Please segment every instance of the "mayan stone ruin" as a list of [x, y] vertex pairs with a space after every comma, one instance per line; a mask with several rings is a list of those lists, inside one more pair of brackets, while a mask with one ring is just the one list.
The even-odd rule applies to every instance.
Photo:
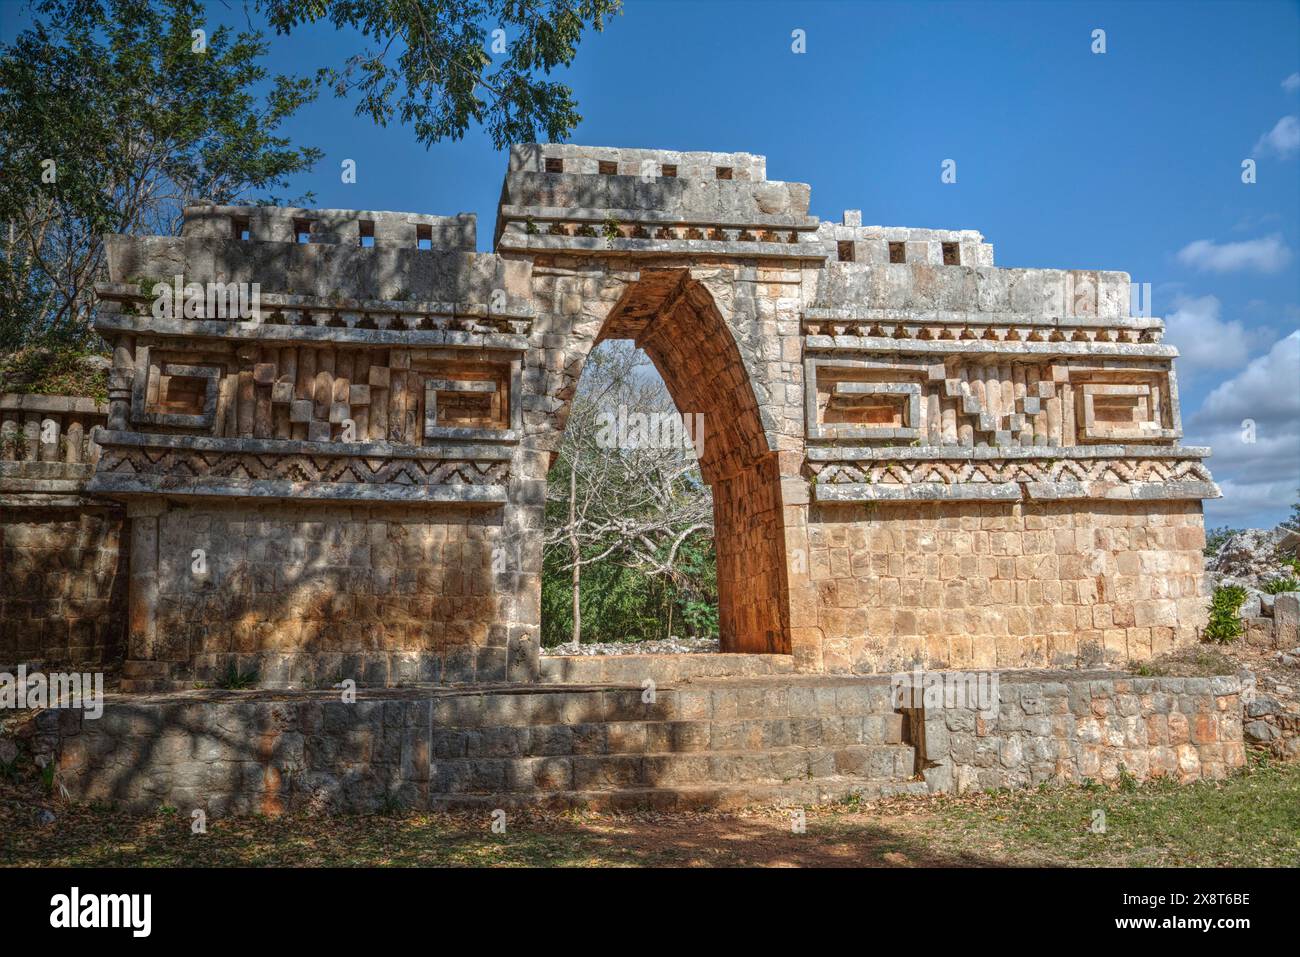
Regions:
[[[1217, 495], [1199, 448], [1181, 447], [1177, 386], [1160, 319], [1129, 316], [1129, 277], [1124, 273], [999, 268], [980, 233], [865, 226], [855, 211], [835, 225], [808, 216], [809, 186], [767, 180], [762, 156], [526, 145], [512, 150], [491, 254], [475, 253], [475, 218], [356, 211], [189, 207], [180, 237], [114, 238], [97, 330], [114, 346], [113, 379], [97, 462], [83, 492], [124, 504], [130, 524], [128, 662], [132, 678], [177, 681], [211, 678], [238, 656], [271, 683], [291, 684], [344, 671], [372, 683], [529, 680], [537, 675], [542, 490], [586, 353], [603, 338], [631, 338], [652, 357], [681, 411], [704, 414], [702, 473], [714, 492], [723, 651], [792, 654], [798, 671], [838, 672], [1124, 664], [1193, 640], [1203, 612], [1201, 499]], [[259, 283], [261, 320], [152, 317], [153, 284]], [[206, 574], [192, 572], [194, 548], [206, 550]]]
[[[124, 692], [169, 694], [233, 672], [255, 674], [262, 688], [321, 689], [347, 676], [367, 688], [501, 686], [734, 675], [777, 676], [786, 720], [828, 713], [794, 701], [800, 680], [927, 669], [1055, 669], [1051, 685], [1016, 694], [1017, 728], [1046, 714], [1106, 720], [1088, 694], [1129, 695], [1142, 719], [1166, 723], [1091, 740], [1073, 775], [1111, 746], [1152, 753], [1127, 766], [1216, 775], [1243, 762], [1236, 678], [1166, 689], [1182, 734], [1170, 740], [1169, 702], [1096, 675], [1195, 641], [1204, 621], [1202, 500], [1219, 494], [1204, 463], [1209, 449], [1182, 446], [1174, 347], [1162, 343], [1162, 320], [1133, 314], [1127, 273], [996, 267], [992, 247], [979, 232], [864, 225], [858, 210], [831, 224], [809, 214], [810, 186], [767, 179], [764, 156], [531, 144], [511, 148], [490, 254], [477, 252], [475, 216], [265, 207], [188, 206], [178, 237], [113, 237], [94, 328], [113, 346], [108, 403], [15, 396], [3, 399], [4, 615], [0, 660], [99, 661], [124, 655]], [[631, 339], [651, 357], [681, 412], [704, 415], [703, 477], [713, 491], [722, 650], [710, 663], [549, 660], [538, 655], [545, 486], [586, 356], [604, 339]], [[878, 722], [872, 747], [901, 748], [905, 734], [873, 683], [845, 714]], [[594, 703], [551, 725], [626, 719], [622, 704]], [[164, 311], [156, 288], [218, 284], [219, 304], [170, 294]], [[1050, 775], [1026, 753], [999, 766], [1018, 784]], [[758, 708], [721, 698], [706, 706], [674, 698], [672, 720], [703, 720], [693, 707]], [[403, 705], [402, 728], [437, 720], [427, 699]], [[256, 283], [261, 312], [243, 316], [231, 305]], [[1042, 724], [1034, 740], [1071, 739], [1073, 726]], [[913, 772], [911, 748], [875, 778]], [[420, 775], [396, 757], [393, 773], [408, 783]], [[124, 719], [121, 733], [163, 726]]]

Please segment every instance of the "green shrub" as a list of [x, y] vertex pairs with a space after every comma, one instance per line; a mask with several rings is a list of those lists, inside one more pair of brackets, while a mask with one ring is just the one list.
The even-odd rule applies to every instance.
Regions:
[[1222, 586], [1214, 590], [1209, 607], [1209, 618], [1205, 633], [1205, 640], [1225, 645], [1234, 641], [1243, 633], [1243, 627], [1239, 617], [1239, 610], [1247, 596], [1246, 590], [1239, 586]]
[[100, 355], [92, 351], [78, 348], [60, 347], [56, 348], [29, 348], [11, 354], [0, 359], [0, 391], [31, 394], [85, 396], [104, 402], [107, 398], [107, 371], [87, 365], [86, 360]]
[[258, 678], [256, 671], [240, 673], [232, 662], [225, 673], [216, 683], [216, 687], [225, 690], [245, 690], [253, 687], [257, 684]]
[[1276, 595], [1285, 592], [1300, 591], [1300, 580], [1294, 577], [1286, 576], [1278, 576], [1265, 581], [1261, 587], [1262, 591], [1268, 594]]
[[1221, 526], [1206, 531], [1206, 543], [1202, 553], [1207, 556], [1215, 556], [1226, 540], [1241, 531], [1227, 526]]

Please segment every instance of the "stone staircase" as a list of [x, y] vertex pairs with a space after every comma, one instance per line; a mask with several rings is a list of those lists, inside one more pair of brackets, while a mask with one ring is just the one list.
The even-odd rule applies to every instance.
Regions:
[[536, 682], [489, 686], [360, 688], [354, 701], [334, 690], [200, 690], [105, 697], [103, 715], [92, 720], [76, 708], [36, 712], [19, 736], [37, 753], [53, 756], [59, 790], [75, 801], [100, 801], [147, 814], [161, 805], [210, 813], [276, 813], [303, 803], [361, 813], [390, 807], [494, 810], [527, 806], [681, 810], [763, 804], [811, 804], [899, 795], [1124, 778], [1219, 779], [1245, 764], [1243, 700], [1247, 690], [1239, 676], [1143, 677], [1103, 671], [1000, 671], [996, 705], [966, 700], [894, 709], [889, 677], [792, 674], [686, 677], [671, 683], [635, 676], [674, 668], [707, 672], [717, 665], [619, 661], [613, 657], [577, 669], [632, 669], [627, 681], [595, 683]]
[[754, 803], [823, 803], [856, 795], [866, 800], [903, 793], [926, 793], [926, 784], [914, 778], [915, 752], [905, 739], [905, 718], [891, 709], [887, 682], [814, 676], [775, 676], [693, 679], [674, 687], [649, 689], [568, 686], [450, 696], [434, 703], [429, 805], [435, 807], [580, 806], [605, 809], [734, 807]]
[[[619, 810], [733, 808], [749, 804], [810, 804], [928, 792], [918, 775], [907, 716], [892, 709], [887, 677], [783, 674], [717, 677], [715, 662], [620, 661], [612, 656], [575, 669], [625, 674], [622, 682], [560, 683], [556, 680], [495, 686], [360, 688], [350, 703], [334, 690], [197, 690], [106, 697], [103, 718], [83, 721], [79, 712], [48, 712], [34, 730], [44, 750], [57, 756], [59, 781], [74, 800], [109, 802], [130, 810], [149, 811], [163, 805], [224, 813], [274, 813], [304, 801], [346, 811], [371, 812], [396, 802], [408, 808], [492, 810], [530, 806]], [[707, 673], [672, 681], [636, 678], [674, 671]]]

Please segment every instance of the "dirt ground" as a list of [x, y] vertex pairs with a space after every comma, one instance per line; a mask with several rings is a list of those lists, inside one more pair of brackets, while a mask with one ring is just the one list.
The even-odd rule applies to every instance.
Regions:
[[504, 833], [494, 833], [489, 815], [409, 812], [364, 816], [296, 812], [277, 817], [246, 817], [210, 821], [204, 833], [193, 833], [191, 820], [168, 807], [148, 816], [133, 816], [104, 807], [68, 805], [33, 792], [34, 784], [0, 784], [0, 866], [302, 866], [671, 867], [752, 866], [768, 867], [1245, 866], [1300, 866], [1300, 763], [1276, 763], [1255, 754], [1248, 769], [1225, 781], [1181, 786], [1163, 782], [1111, 790], [1091, 785], [969, 795], [899, 798], [863, 805], [848, 803], [816, 808], [759, 808], [740, 813], [618, 814], [514, 812], [506, 817]]

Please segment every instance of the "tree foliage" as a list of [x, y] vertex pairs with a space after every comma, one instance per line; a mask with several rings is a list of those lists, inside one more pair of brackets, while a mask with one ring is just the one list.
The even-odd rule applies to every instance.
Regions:
[[341, 67], [323, 67], [318, 75], [341, 97], [357, 95], [356, 113], [385, 126], [395, 117], [413, 126], [419, 141], [427, 146], [444, 138], [460, 139], [473, 122], [486, 127], [497, 150], [514, 143], [564, 139], [581, 120], [571, 88], [539, 76], [572, 62], [585, 29], [602, 30], [606, 19], [620, 10], [622, 0], [465, 0], [449, 3], [438, 0], [261, 0], [258, 4], [276, 30], [284, 33], [322, 21], [358, 31], [376, 46], [350, 57]]
[[576, 579], [579, 596], [580, 637], [584, 641], [646, 640], [676, 633], [707, 636], [717, 635], [716, 580], [711, 499], [690, 446], [668, 441], [667, 428], [653, 434], [633, 428], [619, 432], [612, 424], [638, 415], [665, 425], [677, 414], [663, 383], [649, 373], [649, 361], [629, 343], [615, 342], [597, 347], [588, 358], [566, 427], [564, 443], [548, 477], [547, 517], [543, 558], [543, 642], [549, 644], [572, 640], [574, 631], [573, 594]]
[[204, 198], [224, 204], [284, 184], [289, 176], [309, 168], [321, 154], [317, 149], [294, 147], [275, 131], [316, 92], [314, 81], [275, 75], [262, 97], [252, 92], [270, 76], [261, 61], [268, 48], [260, 33], [222, 28], [206, 31], [204, 49], [197, 51], [193, 30], [205, 28], [204, 9], [196, 0], [40, 0], [33, 5], [38, 21], [0, 52], [0, 219], [0, 345], [10, 350], [36, 344], [84, 345], [90, 338], [86, 320], [94, 282], [104, 278], [104, 233], [173, 232], [178, 229], [182, 205]]
[[[36, 23], [0, 51], [0, 348], [11, 352], [33, 345], [80, 349], [94, 343], [86, 319], [93, 305], [93, 284], [105, 278], [103, 235], [110, 233], [175, 233], [183, 205], [203, 199], [221, 204], [249, 200], [307, 205], [312, 195], [284, 199], [270, 195], [322, 156], [315, 148], [295, 146], [277, 130], [327, 82], [339, 96], [357, 95], [357, 113], [384, 125], [396, 118], [412, 125], [421, 143], [462, 137], [472, 122], [485, 125], [498, 149], [512, 142], [564, 138], [580, 120], [571, 89], [543, 75], [572, 62], [585, 29], [600, 29], [620, 0], [250, 0], [248, 30], [210, 29], [200, 0], [33, 0]], [[307, 77], [271, 76], [264, 64], [269, 45], [251, 23], [255, 8], [278, 33], [289, 33], [322, 20], [358, 32], [374, 47]], [[206, 31], [200, 50], [193, 31]]]
[[1300, 489], [1297, 489], [1297, 500], [1291, 504], [1291, 513], [1288, 519], [1284, 520], [1281, 525], [1286, 528], [1300, 532]]

